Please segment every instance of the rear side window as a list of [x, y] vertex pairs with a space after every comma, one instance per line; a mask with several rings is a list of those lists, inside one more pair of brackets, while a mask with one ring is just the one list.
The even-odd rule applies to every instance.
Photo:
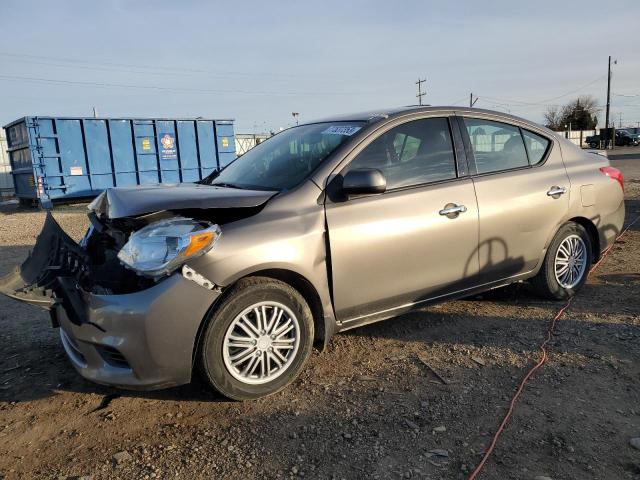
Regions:
[[541, 162], [551, 142], [546, 138], [529, 131], [523, 130], [523, 135], [531, 166]]
[[430, 118], [408, 122], [393, 128], [376, 139], [365, 148], [349, 165], [347, 171], [359, 168], [375, 168], [381, 170], [387, 181], [387, 189], [400, 188], [456, 178], [456, 172], [454, 152], [447, 118]]
[[529, 165], [524, 143], [518, 127], [503, 123], [480, 119], [465, 118], [464, 122], [469, 135], [474, 154], [476, 166], [478, 173], [487, 173], [527, 166]]

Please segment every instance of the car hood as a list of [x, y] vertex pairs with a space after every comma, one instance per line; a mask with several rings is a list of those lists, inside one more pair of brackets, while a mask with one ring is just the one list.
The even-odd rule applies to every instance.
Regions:
[[225, 208], [244, 208], [257, 207], [263, 204], [279, 192], [269, 191], [248, 190], [189, 183], [180, 184], [163, 184], [128, 187], [108, 188], [89, 204], [88, 208], [99, 216], [105, 216], [112, 219], [136, 216], [163, 210]]

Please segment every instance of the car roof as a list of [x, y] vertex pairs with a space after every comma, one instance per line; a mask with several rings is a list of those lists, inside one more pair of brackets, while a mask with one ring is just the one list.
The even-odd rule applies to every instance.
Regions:
[[519, 122], [523, 122], [540, 127], [544, 128], [543, 126], [529, 120], [503, 112], [483, 109], [457, 106], [423, 106], [415, 105], [413, 106], [408, 106], [389, 108], [346, 114], [339, 114], [304, 123], [308, 124], [326, 122], [362, 122], [373, 123], [378, 121], [411, 113], [424, 113], [444, 111], [454, 111], [458, 113], [464, 114], [475, 113], [473, 114], [483, 113], [498, 116], [506, 120], [511, 120]]

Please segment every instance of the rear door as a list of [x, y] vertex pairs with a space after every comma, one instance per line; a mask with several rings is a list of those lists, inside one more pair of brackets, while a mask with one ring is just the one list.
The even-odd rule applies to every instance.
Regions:
[[459, 117], [468, 153], [473, 160], [470, 165], [479, 208], [479, 256], [480, 278], [483, 283], [504, 279], [532, 271], [543, 259], [547, 242], [566, 218], [569, 202], [569, 180], [561, 156], [559, 145], [552, 139], [541, 133], [488, 116]]
[[[346, 324], [366, 321], [369, 316], [395, 310], [468, 287], [476, 283], [478, 274], [477, 253], [478, 214], [472, 179], [465, 176], [465, 168], [457, 166], [448, 117], [420, 119], [388, 126], [364, 147], [350, 155], [349, 164], [340, 171], [340, 177], [352, 168], [378, 168], [388, 181], [386, 193], [326, 202], [326, 214], [329, 236], [334, 303], [338, 319]], [[460, 212], [447, 214], [446, 207], [461, 206]]]

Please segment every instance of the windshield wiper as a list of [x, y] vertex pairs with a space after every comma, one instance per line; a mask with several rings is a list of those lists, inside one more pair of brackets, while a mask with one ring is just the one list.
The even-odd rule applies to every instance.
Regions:
[[214, 186], [219, 186], [229, 188], [239, 189], [243, 189], [244, 188], [240, 186], [232, 183], [222, 182], [218, 182], [220, 183], [212, 183], [209, 185]]

